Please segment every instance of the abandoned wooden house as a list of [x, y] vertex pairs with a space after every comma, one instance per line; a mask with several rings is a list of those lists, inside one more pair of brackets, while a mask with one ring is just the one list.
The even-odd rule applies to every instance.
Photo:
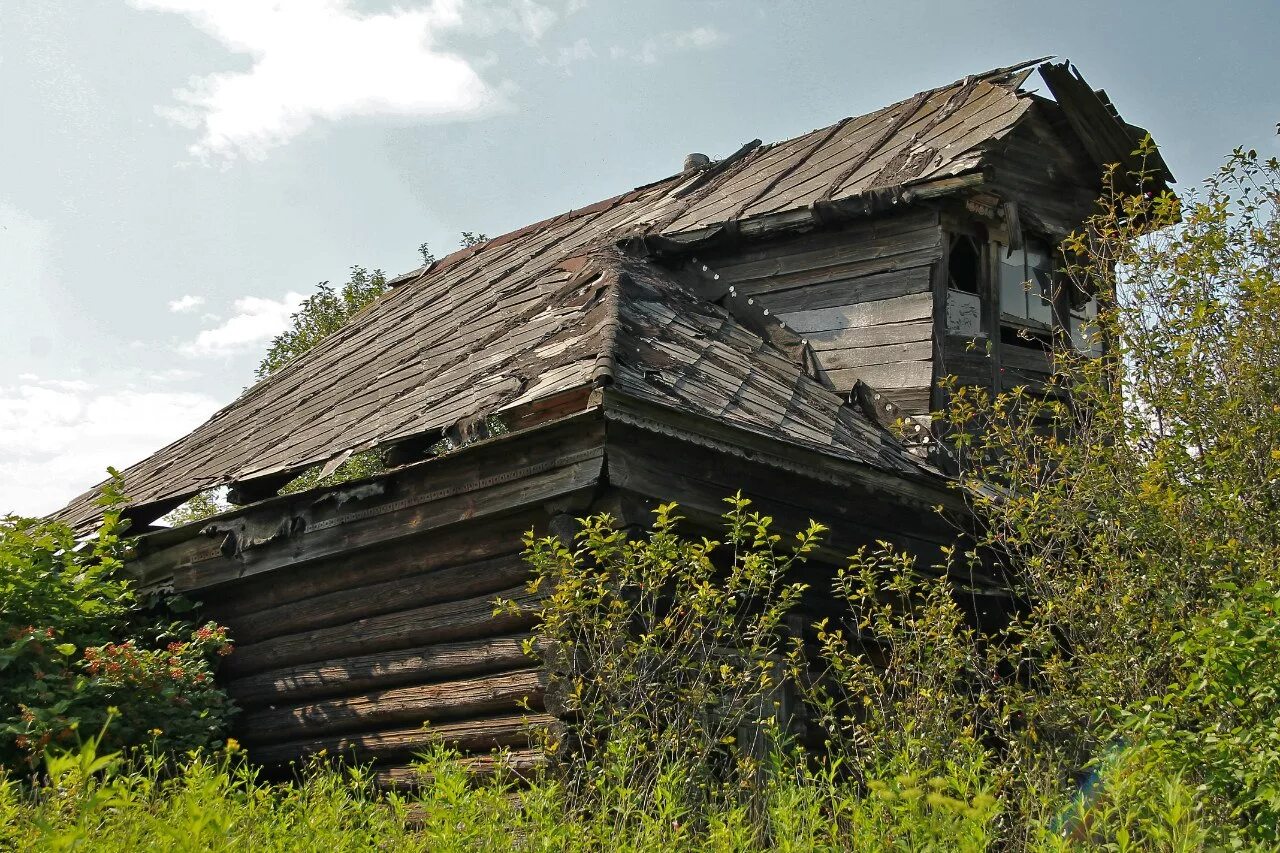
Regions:
[[[812, 516], [833, 529], [822, 554], [808, 566], [816, 584], [859, 545], [885, 539], [930, 558], [954, 533], [931, 509], [958, 503], [944, 473], [929, 458], [931, 414], [944, 404], [940, 376], [997, 390], [1046, 378], [1045, 342], [1056, 328], [1087, 347], [1092, 300], [1053, 289], [1054, 245], [1093, 211], [1105, 163], [1132, 169], [1140, 131], [1068, 65], [1037, 61], [979, 74], [777, 144], [749, 143], [719, 161], [693, 155], [679, 173], [461, 251], [393, 280], [391, 291], [355, 320], [230, 404], [193, 432], [123, 472], [140, 553], [132, 565], [145, 585], [171, 588], [200, 600], [208, 617], [229, 625], [238, 648], [225, 667], [226, 686], [242, 708], [237, 735], [262, 763], [285, 763], [322, 748], [375, 760], [391, 780], [426, 742], [422, 722], [482, 762], [493, 746], [509, 745], [526, 761], [524, 724], [551, 722], [540, 700], [544, 674], [520, 649], [530, 625], [526, 617], [492, 615], [494, 596], [524, 600], [523, 530], [566, 531], [565, 520], [606, 508], [627, 524], [644, 524], [655, 501], [677, 501], [693, 525], [714, 529], [725, 497], [740, 489], [784, 525], [798, 528]], [[372, 449], [386, 451], [389, 470], [364, 480], [287, 495], [277, 491], [298, 473]], [[195, 493], [227, 485], [234, 509], [208, 520], [168, 529], [152, 523]], [[96, 522], [93, 492], [63, 509], [59, 517], [84, 529]], [[899, 441], [886, 426], [903, 418], [907, 438]], [[1023, 88], [1038, 70], [1047, 93]]]

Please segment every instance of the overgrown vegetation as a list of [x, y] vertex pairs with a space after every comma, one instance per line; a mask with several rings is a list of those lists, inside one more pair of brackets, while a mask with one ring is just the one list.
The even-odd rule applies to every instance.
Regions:
[[68, 527], [47, 521], [10, 517], [0, 520], [0, 767], [20, 777], [39, 768], [48, 748], [72, 746], [104, 725], [112, 708], [118, 719], [108, 730], [104, 744], [114, 749], [146, 747], [174, 753], [218, 745], [234, 708], [213, 680], [214, 661], [232, 649], [224, 630], [215, 625], [197, 626], [174, 618], [180, 602], [163, 605], [142, 599], [120, 569], [128, 548], [119, 511], [122, 499], [118, 480], [111, 482], [103, 495], [104, 520], [95, 537], [81, 544]]
[[[541, 622], [528, 651], [544, 656], [569, 725], [544, 739], [556, 762], [548, 772], [472, 779], [443, 745], [423, 757], [420, 787], [376, 794], [366, 773], [317, 765], [291, 786], [256, 779], [234, 744], [193, 754], [171, 773], [162, 759], [136, 749], [125, 764], [82, 726], [44, 752], [42, 775], [0, 786], [0, 847], [124, 850], [143, 846], [245, 849], [646, 850], [1273, 850], [1280, 842], [1280, 540], [1280, 164], [1239, 150], [1196, 198], [1109, 193], [1088, 229], [1067, 241], [1066, 282], [1101, 301], [1097, 331], [1109, 344], [1108, 358], [1086, 359], [1066, 340], [1056, 341], [1049, 389], [1017, 388], [995, 396], [952, 385], [947, 413], [949, 452], [978, 523], [942, 566], [923, 566], [883, 545], [862, 550], [822, 589], [805, 589], [797, 569], [815, 553], [821, 526], [785, 539], [741, 498], [733, 498], [719, 542], [682, 537], [675, 507], [662, 507], [646, 537], [619, 532], [608, 517], [585, 519], [574, 541], [528, 540]], [[30, 530], [12, 519], [5, 530], [6, 595], [21, 604], [15, 626], [58, 624], [50, 643], [100, 647], [120, 616], [115, 571], [122, 546], [111, 523], [88, 551], [75, 551], [69, 534]], [[979, 633], [965, 616], [963, 579], [974, 569], [1004, 576], [1018, 605], [1006, 627]], [[23, 646], [0, 662], [5, 692], [41, 688], [25, 655], [34, 634], [13, 635]], [[840, 615], [814, 625], [795, 625], [796, 602], [813, 594], [839, 606]], [[137, 720], [155, 720], [151, 705], [138, 706]]]

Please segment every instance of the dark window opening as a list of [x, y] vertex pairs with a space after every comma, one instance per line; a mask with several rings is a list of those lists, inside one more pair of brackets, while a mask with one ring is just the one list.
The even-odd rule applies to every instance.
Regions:
[[980, 270], [980, 253], [976, 240], [966, 235], [952, 235], [948, 261], [948, 285], [950, 289], [975, 294], [979, 294]]

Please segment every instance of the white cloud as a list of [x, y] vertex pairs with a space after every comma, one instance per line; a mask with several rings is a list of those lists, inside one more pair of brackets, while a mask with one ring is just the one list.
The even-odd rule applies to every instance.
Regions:
[[700, 49], [705, 49], [720, 45], [727, 40], [727, 36], [714, 28], [703, 26], [680, 32], [666, 34], [673, 49], [677, 50]]
[[587, 38], [580, 38], [568, 47], [560, 47], [557, 52], [557, 57], [554, 63], [557, 67], [567, 69], [574, 63], [594, 59], [597, 55]]
[[191, 381], [198, 378], [202, 375], [197, 371], [180, 368], [170, 368], [165, 370], [155, 371], [147, 374], [146, 378], [149, 382], [162, 384]]
[[174, 93], [181, 105], [161, 110], [172, 119], [202, 132], [190, 152], [201, 159], [259, 158], [307, 130], [317, 121], [336, 121], [351, 117], [400, 116], [428, 119], [474, 117], [501, 105], [501, 90], [481, 80], [477, 64], [441, 46], [441, 35], [457, 30], [484, 35], [510, 29], [535, 42], [557, 21], [558, 13], [534, 0], [507, 0], [501, 3], [454, 0], [433, 0], [374, 14], [360, 13], [349, 0], [129, 0], [136, 8], [181, 14], [232, 51], [252, 57], [249, 71], [220, 72], [193, 79], [188, 87]]
[[290, 291], [280, 300], [249, 296], [235, 300], [233, 307], [234, 314], [218, 326], [200, 331], [193, 341], [181, 345], [180, 349], [183, 353], [194, 356], [222, 356], [231, 355], [257, 346], [268, 341], [287, 327], [292, 314], [296, 312], [305, 298], [302, 294]]
[[126, 467], [193, 429], [219, 409], [218, 403], [206, 394], [190, 392], [156, 392], [129, 388], [103, 389], [78, 380], [32, 379], [22, 379], [16, 385], [0, 386], [0, 515], [11, 511], [33, 516], [52, 512], [105, 477], [106, 466]]
[[668, 32], [654, 38], [647, 39], [637, 46], [631, 47], [616, 45], [610, 48], [610, 57], [614, 59], [629, 59], [646, 64], [656, 64], [662, 56], [673, 53], [714, 48], [728, 41], [727, 35], [712, 27], [698, 26], [687, 30]]
[[174, 313], [188, 313], [203, 305], [205, 301], [203, 297], [188, 294], [181, 296], [179, 299], [168, 302], [168, 306], [169, 310]]

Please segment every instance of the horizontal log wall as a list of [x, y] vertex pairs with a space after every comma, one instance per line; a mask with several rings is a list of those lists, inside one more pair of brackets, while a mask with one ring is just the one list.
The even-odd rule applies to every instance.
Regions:
[[530, 573], [521, 556], [520, 530], [547, 523], [545, 513], [479, 520], [460, 530], [429, 533], [360, 553], [357, 560], [341, 555], [308, 564], [304, 572], [282, 573], [277, 586], [267, 587], [265, 577], [243, 590], [234, 585], [204, 604], [204, 615], [228, 625], [237, 646], [219, 676], [241, 709], [234, 731], [254, 759], [270, 767], [299, 762], [318, 752], [376, 764], [380, 772], [407, 778], [413, 757], [441, 738], [483, 765], [494, 748], [530, 749], [532, 731], [555, 723], [543, 709], [544, 674], [523, 648], [533, 620], [526, 614], [493, 613], [495, 597], [532, 603], [524, 585]]
[[[457, 747], [476, 770], [494, 767], [494, 749], [511, 750], [523, 766], [536, 761], [535, 736], [557, 723], [546, 709], [544, 669], [524, 650], [534, 620], [527, 612], [495, 612], [495, 598], [533, 605], [521, 538], [529, 529], [546, 536], [552, 513], [587, 505], [604, 472], [603, 419], [597, 411], [549, 427], [498, 440], [388, 475], [369, 486], [271, 500], [210, 524], [214, 535], [176, 542], [145, 555], [153, 573], [170, 572], [176, 589], [201, 602], [201, 616], [227, 625], [237, 648], [224, 662], [218, 677], [241, 709], [233, 730], [255, 760], [279, 772], [320, 752], [373, 764], [383, 780], [397, 783], [412, 779], [412, 759], [439, 738]], [[226, 545], [238, 535], [242, 548], [236, 552]]]
[[773, 241], [747, 251], [736, 251], [707, 259], [724, 281], [760, 303], [808, 341], [838, 390], [850, 390], [859, 379], [884, 392], [909, 414], [928, 414], [933, 376], [933, 297], [931, 291], [931, 270], [942, 256], [942, 234], [936, 212], [922, 209], [858, 222], [846, 227]]

